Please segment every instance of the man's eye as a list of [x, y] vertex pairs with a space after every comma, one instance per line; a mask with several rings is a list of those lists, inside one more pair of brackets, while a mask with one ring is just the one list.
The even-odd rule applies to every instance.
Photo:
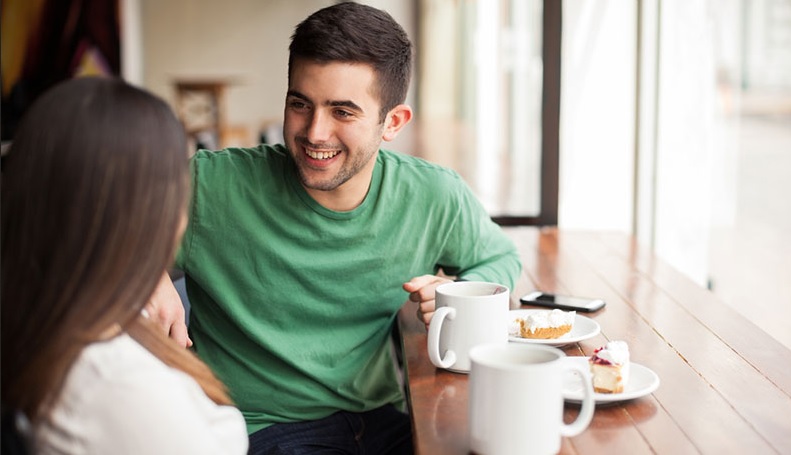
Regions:
[[297, 100], [293, 100], [288, 102], [288, 106], [293, 109], [303, 109], [307, 107], [306, 103], [302, 101]]
[[334, 114], [340, 118], [348, 118], [353, 116], [354, 115], [350, 112], [343, 110], [336, 110]]

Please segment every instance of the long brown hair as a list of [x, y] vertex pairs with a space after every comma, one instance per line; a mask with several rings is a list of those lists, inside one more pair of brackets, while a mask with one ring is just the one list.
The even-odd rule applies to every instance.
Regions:
[[187, 148], [182, 127], [165, 102], [147, 92], [116, 79], [80, 78], [63, 82], [39, 97], [23, 118], [4, 165], [2, 187], [2, 278], [1, 285], [2, 404], [22, 411], [34, 419], [46, 413], [58, 395], [69, 370], [84, 347], [103, 338], [109, 328], [118, 325], [161, 360], [192, 375], [215, 402], [230, 403], [221, 383], [190, 351], [180, 348], [139, 314], [172, 260], [189, 196]]

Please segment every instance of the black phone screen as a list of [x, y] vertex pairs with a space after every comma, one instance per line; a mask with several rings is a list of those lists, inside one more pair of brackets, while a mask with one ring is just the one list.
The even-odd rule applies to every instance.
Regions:
[[573, 311], [572, 310], [588, 312], [596, 311], [604, 306], [605, 302], [601, 299], [578, 297], [557, 295], [540, 292], [534, 292], [521, 298], [520, 301], [525, 304], [542, 306]]

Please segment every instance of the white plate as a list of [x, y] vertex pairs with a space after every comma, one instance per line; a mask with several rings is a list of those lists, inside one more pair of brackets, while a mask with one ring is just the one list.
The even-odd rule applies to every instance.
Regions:
[[[639, 364], [632, 362], [630, 365], [630, 377], [626, 385], [624, 392], [608, 394], [606, 393], [593, 393], [596, 404], [611, 403], [629, 400], [645, 396], [655, 391], [659, 387], [660, 382], [659, 378], [655, 372], [648, 368]], [[566, 401], [578, 403], [582, 401], [583, 393], [581, 382], [575, 372], [569, 372], [564, 376], [563, 385], [563, 394]], [[581, 356], [575, 356], [571, 357], [567, 357], [562, 361], [576, 363], [584, 368], [588, 368], [588, 358]]]
[[[509, 341], [524, 343], [549, 345], [558, 347], [588, 339], [599, 334], [601, 329], [598, 323], [591, 319], [576, 313], [574, 323], [570, 332], [558, 338], [552, 339], [531, 339], [509, 334]], [[548, 312], [553, 310], [518, 309], [509, 311], [509, 324], [517, 318], [524, 318], [531, 313], [540, 312]]]

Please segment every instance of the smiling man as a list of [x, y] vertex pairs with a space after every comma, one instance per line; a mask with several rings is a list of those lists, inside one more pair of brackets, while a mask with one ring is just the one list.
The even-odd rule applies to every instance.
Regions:
[[[252, 453], [412, 453], [411, 428], [391, 349], [391, 330], [398, 311], [407, 298], [420, 303], [418, 316], [427, 324], [434, 310], [435, 287], [446, 280], [438, 272], [464, 279], [493, 281], [512, 287], [521, 269], [516, 250], [455, 172], [419, 159], [379, 148], [382, 142], [392, 140], [412, 119], [412, 109], [404, 104], [411, 74], [411, 45], [402, 28], [384, 11], [354, 3], [342, 3], [318, 11], [297, 26], [290, 48], [289, 81], [284, 113], [284, 144], [198, 152], [192, 160], [193, 194], [190, 219], [175, 266], [183, 270], [192, 307], [189, 330], [196, 352], [229, 387], [230, 394], [246, 419]], [[188, 345], [182, 311], [169, 280], [164, 279], [149, 308], [175, 340]]]
[[352, 210], [361, 203], [369, 188], [381, 140], [391, 141], [411, 119], [412, 113], [410, 106], [398, 104], [383, 114], [376, 89], [378, 82], [373, 68], [369, 64], [359, 63], [314, 61], [306, 57], [296, 57], [290, 61], [289, 86], [285, 109], [284, 138], [299, 171], [301, 182], [312, 198], [327, 208], [339, 211]]

